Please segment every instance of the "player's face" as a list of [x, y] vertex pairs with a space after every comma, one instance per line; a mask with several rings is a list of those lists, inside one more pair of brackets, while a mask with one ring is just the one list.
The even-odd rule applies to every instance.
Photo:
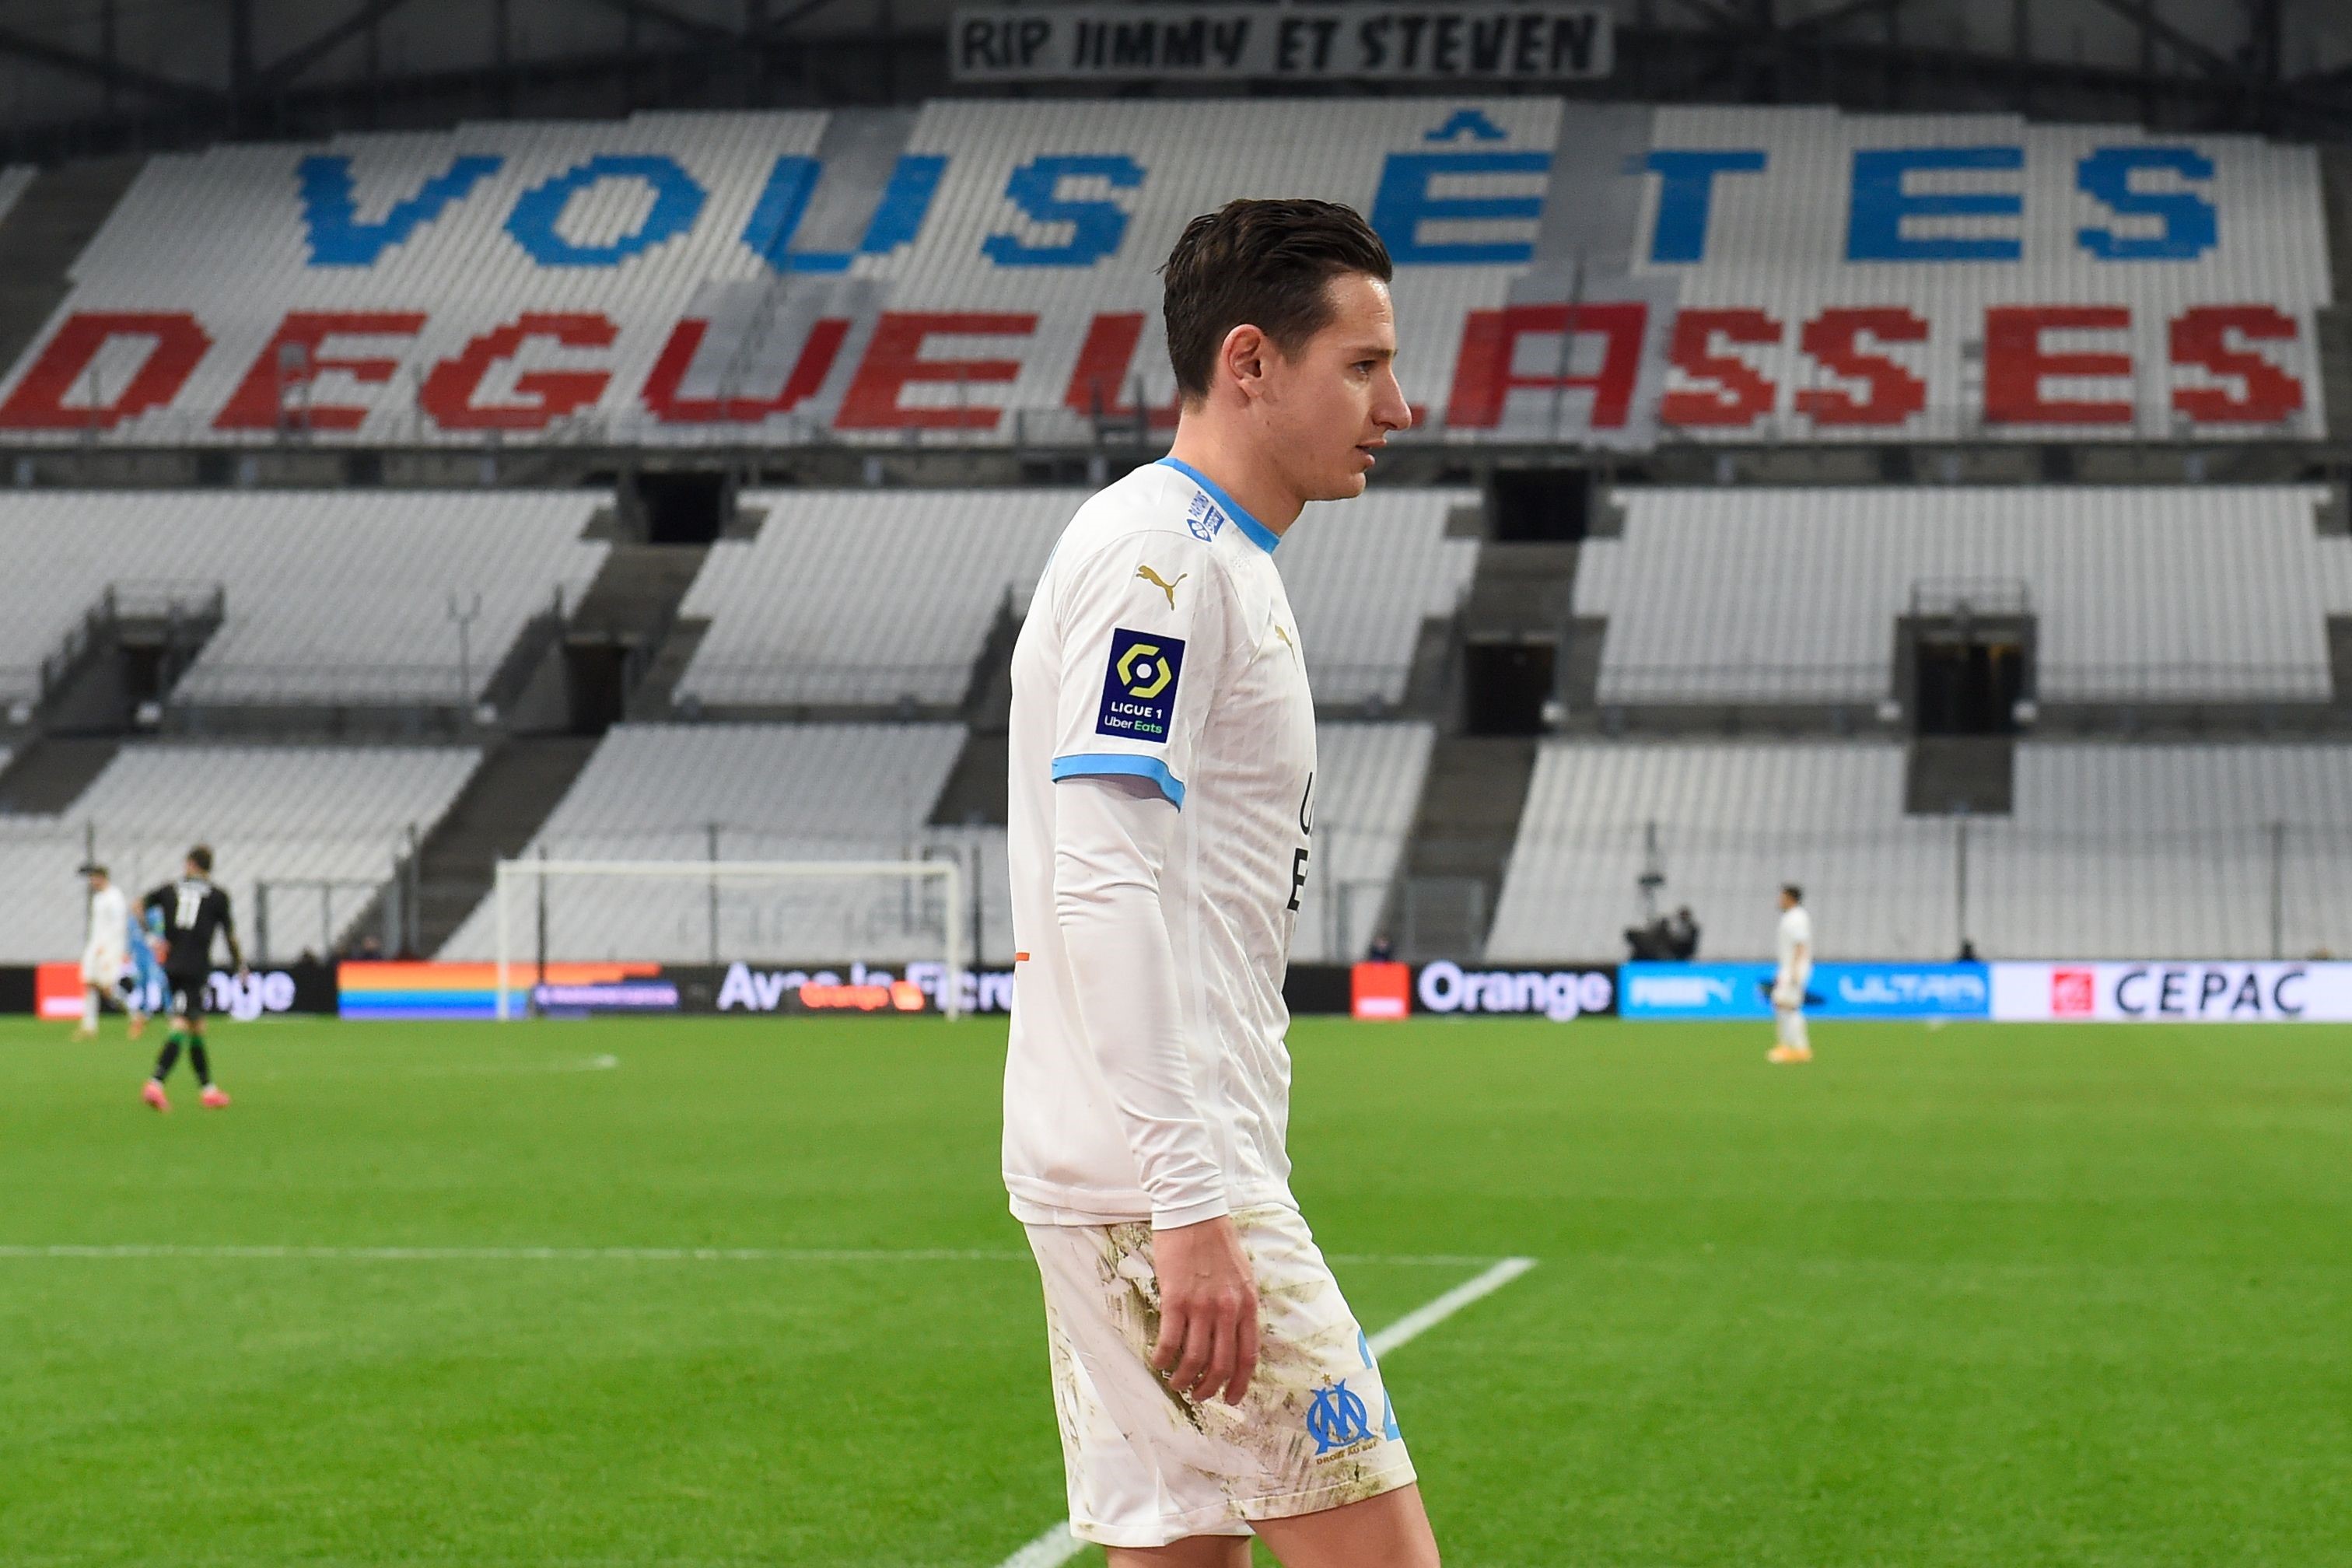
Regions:
[[1393, 369], [1397, 341], [1389, 287], [1366, 274], [1348, 274], [1327, 284], [1333, 318], [1293, 359], [1271, 349], [1264, 411], [1275, 453], [1294, 491], [1304, 500], [1344, 500], [1361, 494], [1377, 453], [1390, 434], [1408, 428], [1412, 418]]

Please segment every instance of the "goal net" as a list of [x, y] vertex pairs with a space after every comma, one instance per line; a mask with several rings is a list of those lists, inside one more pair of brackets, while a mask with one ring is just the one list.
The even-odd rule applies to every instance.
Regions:
[[612, 860], [528, 858], [498, 861], [491, 908], [499, 1018], [512, 1016], [514, 994], [568, 963], [624, 963], [755, 969], [766, 973], [853, 973], [888, 964], [900, 975], [936, 974], [937, 984], [925, 989], [950, 1018], [962, 1011], [963, 978], [970, 962], [967, 877], [956, 859], [863, 860]]

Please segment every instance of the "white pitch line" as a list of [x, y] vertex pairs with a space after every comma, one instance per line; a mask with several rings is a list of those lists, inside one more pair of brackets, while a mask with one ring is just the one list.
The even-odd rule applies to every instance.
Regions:
[[451, 1261], [537, 1261], [862, 1263], [1000, 1262], [1029, 1260], [1031, 1254], [1023, 1251], [950, 1248], [909, 1249], [771, 1248], [742, 1247], [364, 1247], [237, 1245], [125, 1244], [105, 1245], [0, 1246], [0, 1258], [123, 1259], [159, 1258], [224, 1259], [272, 1259], [377, 1262]]
[[[498, 1247], [137, 1244], [0, 1245], [0, 1259], [130, 1259], [156, 1258], [350, 1261], [367, 1262], [460, 1261], [541, 1261], [862, 1263], [1027, 1262], [1033, 1254], [1014, 1249], [941, 1248], [860, 1249], [842, 1248]], [[1487, 1258], [1439, 1255], [1333, 1256], [1332, 1262], [1365, 1266], [1466, 1267], [1490, 1263]]]
[[1059, 1568], [1087, 1545], [1074, 1535], [1066, 1521], [1055, 1524], [1006, 1560], [1000, 1568]]
[[1376, 1356], [1405, 1343], [1456, 1312], [1496, 1291], [1536, 1267], [1534, 1258], [1517, 1257], [1502, 1259], [1479, 1275], [1431, 1301], [1370, 1337], [1369, 1342]]
[[[1536, 1267], [1534, 1258], [1517, 1257], [1502, 1259], [1475, 1277], [1432, 1300], [1368, 1338], [1374, 1353], [1381, 1354], [1404, 1344], [1465, 1308], [1491, 1294]], [[1004, 1561], [1000, 1568], [1060, 1568], [1087, 1546], [1075, 1536], [1067, 1521], [1057, 1522]]]

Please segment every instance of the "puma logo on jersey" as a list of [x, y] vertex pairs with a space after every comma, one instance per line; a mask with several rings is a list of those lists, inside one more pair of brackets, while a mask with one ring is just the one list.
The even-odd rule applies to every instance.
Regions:
[[1181, 574], [1172, 582], [1163, 579], [1150, 564], [1139, 565], [1137, 575], [1138, 579], [1147, 581], [1165, 593], [1171, 612], [1175, 605], [1175, 592], [1178, 585], [1189, 577], [1189, 573]]

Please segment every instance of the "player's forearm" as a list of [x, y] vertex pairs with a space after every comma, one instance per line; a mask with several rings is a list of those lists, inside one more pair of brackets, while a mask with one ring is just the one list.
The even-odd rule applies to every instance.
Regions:
[[1067, 952], [1083, 1028], [1116, 1106], [1158, 1227], [1196, 1224], [1229, 1211], [1223, 1175], [1211, 1128], [1200, 1110], [1181, 1026], [1177, 972], [1159, 892], [1160, 845], [1167, 826], [1152, 814], [1173, 814], [1164, 801], [1139, 798], [1110, 781], [1072, 780], [1056, 786], [1055, 911]]

